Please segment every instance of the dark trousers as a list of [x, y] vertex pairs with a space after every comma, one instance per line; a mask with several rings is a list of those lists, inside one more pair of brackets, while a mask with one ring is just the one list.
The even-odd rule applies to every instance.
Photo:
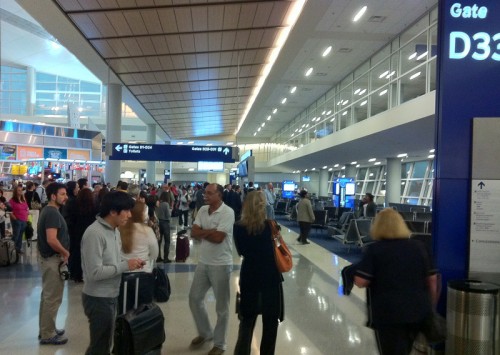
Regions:
[[307, 241], [311, 229], [312, 223], [306, 222], [301, 222], [299, 221], [300, 232], [299, 241], [303, 243]]
[[179, 226], [182, 226], [184, 223], [184, 227], [187, 227], [188, 225], [188, 218], [189, 210], [179, 210]]
[[161, 259], [161, 246], [162, 238], [164, 241], [164, 254], [163, 259], [166, 260], [168, 259], [170, 246], [170, 221], [168, 220], [159, 220], [160, 238], [158, 242], [159, 244], [159, 256]]
[[4, 239], [6, 235], [5, 230], [6, 232], [6, 225], [5, 221], [0, 223], [0, 238]]
[[82, 293], [82, 300], [84, 311], [89, 321], [90, 339], [90, 343], [85, 353], [87, 355], [105, 355], [110, 354], [114, 330], [116, 314], [117, 298], [95, 297]]
[[[252, 336], [258, 314], [250, 316], [241, 317], [240, 322], [238, 336], [234, 354], [237, 355], [250, 355], [251, 351]], [[262, 315], [263, 329], [260, 350], [260, 354], [271, 355], [275, 354], [275, 349], [278, 325], [278, 320], [275, 315], [271, 316]]]
[[68, 267], [72, 280], [79, 281], [83, 280], [83, 273], [81, 265], [81, 236], [70, 236], [70, 255], [68, 263]]
[[381, 355], [407, 355], [411, 352], [413, 344], [418, 333], [419, 326], [412, 324], [399, 324], [392, 326], [387, 326], [375, 329], [376, 340], [379, 351]]

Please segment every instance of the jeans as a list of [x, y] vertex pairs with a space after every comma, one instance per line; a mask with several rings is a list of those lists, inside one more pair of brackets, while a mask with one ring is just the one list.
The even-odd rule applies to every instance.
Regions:
[[[198, 331], [198, 335], [208, 339], [213, 338], [215, 346], [224, 350], [227, 348], [226, 340], [229, 316], [230, 290], [230, 278], [233, 267], [232, 265], [207, 265], [202, 263], [198, 263], [195, 272], [189, 295], [189, 305]], [[205, 297], [210, 287], [212, 287], [216, 302], [216, 307], [217, 321], [214, 329], [212, 329], [206, 308]]]
[[16, 220], [11, 220], [12, 227], [13, 233], [12, 238], [15, 243], [15, 246], [17, 251], [21, 251], [22, 247], [22, 239], [26, 226], [26, 221]]
[[95, 297], [82, 293], [82, 300], [84, 311], [89, 321], [90, 339], [90, 343], [85, 353], [87, 355], [101, 355], [110, 354], [114, 330], [116, 314], [117, 298]]
[[164, 254], [163, 259], [166, 260], [168, 259], [170, 246], [170, 221], [168, 220], [159, 220], [160, 238], [158, 242], [159, 244], [159, 257], [161, 257], [161, 244], [163, 238], [164, 240]]
[[42, 286], [41, 299], [39, 309], [39, 322], [40, 334], [42, 339], [49, 339], [56, 335], [56, 320], [58, 311], [62, 301], [64, 288], [64, 281], [60, 279], [59, 270], [59, 265], [62, 260], [59, 255], [54, 255], [47, 258], [40, 257], [40, 267], [42, 275]]
[[302, 243], [306, 242], [309, 236], [310, 231], [312, 226], [312, 223], [306, 222], [299, 222], [300, 233], [299, 240]]
[[184, 223], [184, 227], [187, 227], [188, 225], [188, 218], [189, 210], [179, 210], [179, 226], [182, 226]]

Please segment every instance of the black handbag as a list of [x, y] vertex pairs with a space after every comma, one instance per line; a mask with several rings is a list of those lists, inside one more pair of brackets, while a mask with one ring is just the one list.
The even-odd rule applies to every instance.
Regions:
[[154, 282], [154, 298], [156, 302], [166, 302], [170, 299], [171, 290], [170, 283], [168, 277], [164, 271], [158, 267], [153, 268]]

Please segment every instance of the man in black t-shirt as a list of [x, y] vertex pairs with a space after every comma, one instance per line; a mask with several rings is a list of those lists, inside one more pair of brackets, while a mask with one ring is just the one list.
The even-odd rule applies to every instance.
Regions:
[[61, 345], [67, 343], [68, 339], [63, 336], [65, 330], [61, 329], [56, 329], [56, 320], [58, 311], [61, 304], [64, 288], [64, 281], [60, 274], [60, 268], [67, 264], [69, 256], [69, 238], [67, 225], [63, 217], [60, 212], [60, 208], [65, 204], [68, 198], [65, 185], [58, 183], [53, 183], [47, 186], [46, 191], [48, 202], [47, 206], [43, 208], [40, 214], [37, 228], [38, 236], [38, 249], [40, 256], [40, 267], [42, 275], [42, 289], [39, 316], [40, 314], [39, 325], [40, 329], [39, 337], [41, 345]]

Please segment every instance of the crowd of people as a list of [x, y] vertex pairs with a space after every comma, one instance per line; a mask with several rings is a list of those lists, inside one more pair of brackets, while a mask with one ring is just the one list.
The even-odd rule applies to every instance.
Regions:
[[[272, 231], [269, 221], [275, 217], [272, 208], [275, 197], [270, 183], [263, 192], [250, 184], [243, 193], [238, 185], [221, 185], [207, 182], [194, 188], [167, 183], [160, 187], [132, 185], [120, 180], [114, 189], [97, 183], [90, 187], [86, 178], [64, 184], [47, 181], [38, 186], [28, 182], [25, 192], [22, 185], [15, 185], [11, 199], [6, 201], [0, 189], [0, 210], [11, 212], [12, 236], [20, 255], [22, 238], [30, 208], [41, 209], [37, 229], [39, 258], [42, 281], [39, 317], [39, 344], [63, 345], [67, 342], [64, 329], [57, 329], [55, 320], [62, 301], [65, 279], [61, 270], [68, 264], [69, 276], [75, 283], [83, 283], [82, 296], [83, 309], [89, 321], [90, 341], [86, 354], [102, 354], [110, 352], [123, 272], [142, 271], [139, 301], [147, 303], [153, 300], [154, 278], [152, 274], [155, 263], [170, 262], [170, 222], [177, 215], [180, 227], [191, 228], [191, 237], [199, 243], [198, 259], [189, 294], [189, 305], [197, 332], [190, 345], [193, 349], [213, 340], [213, 347], [207, 355], [221, 355], [227, 350], [227, 334], [230, 311], [230, 283], [233, 266], [233, 242], [239, 255], [243, 256], [239, 282], [239, 330], [234, 354], [249, 355], [257, 316], [262, 315], [263, 328], [260, 350], [261, 354], [274, 354], [279, 321], [284, 320], [283, 277], [276, 267]], [[375, 216], [371, 235], [378, 242], [368, 246], [356, 270], [353, 282], [358, 286], [370, 288], [370, 322], [376, 333], [380, 354], [407, 354], [417, 334], [436, 303], [436, 274], [430, 257], [419, 243], [408, 238], [410, 233], [397, 211], [386, 209]], [[307, 191], [301, 191], [297, 206], [300, 229], [299, 242], [308, 244], [307, 238], [314, 216]], [[208, 289], [213, 289], [217, 320], [213, 327], [205, 306]], [[371, 214], [372, 197], [367, 195], [365, 215]], [[393, 313], [392, 309], [405, 310]]]

